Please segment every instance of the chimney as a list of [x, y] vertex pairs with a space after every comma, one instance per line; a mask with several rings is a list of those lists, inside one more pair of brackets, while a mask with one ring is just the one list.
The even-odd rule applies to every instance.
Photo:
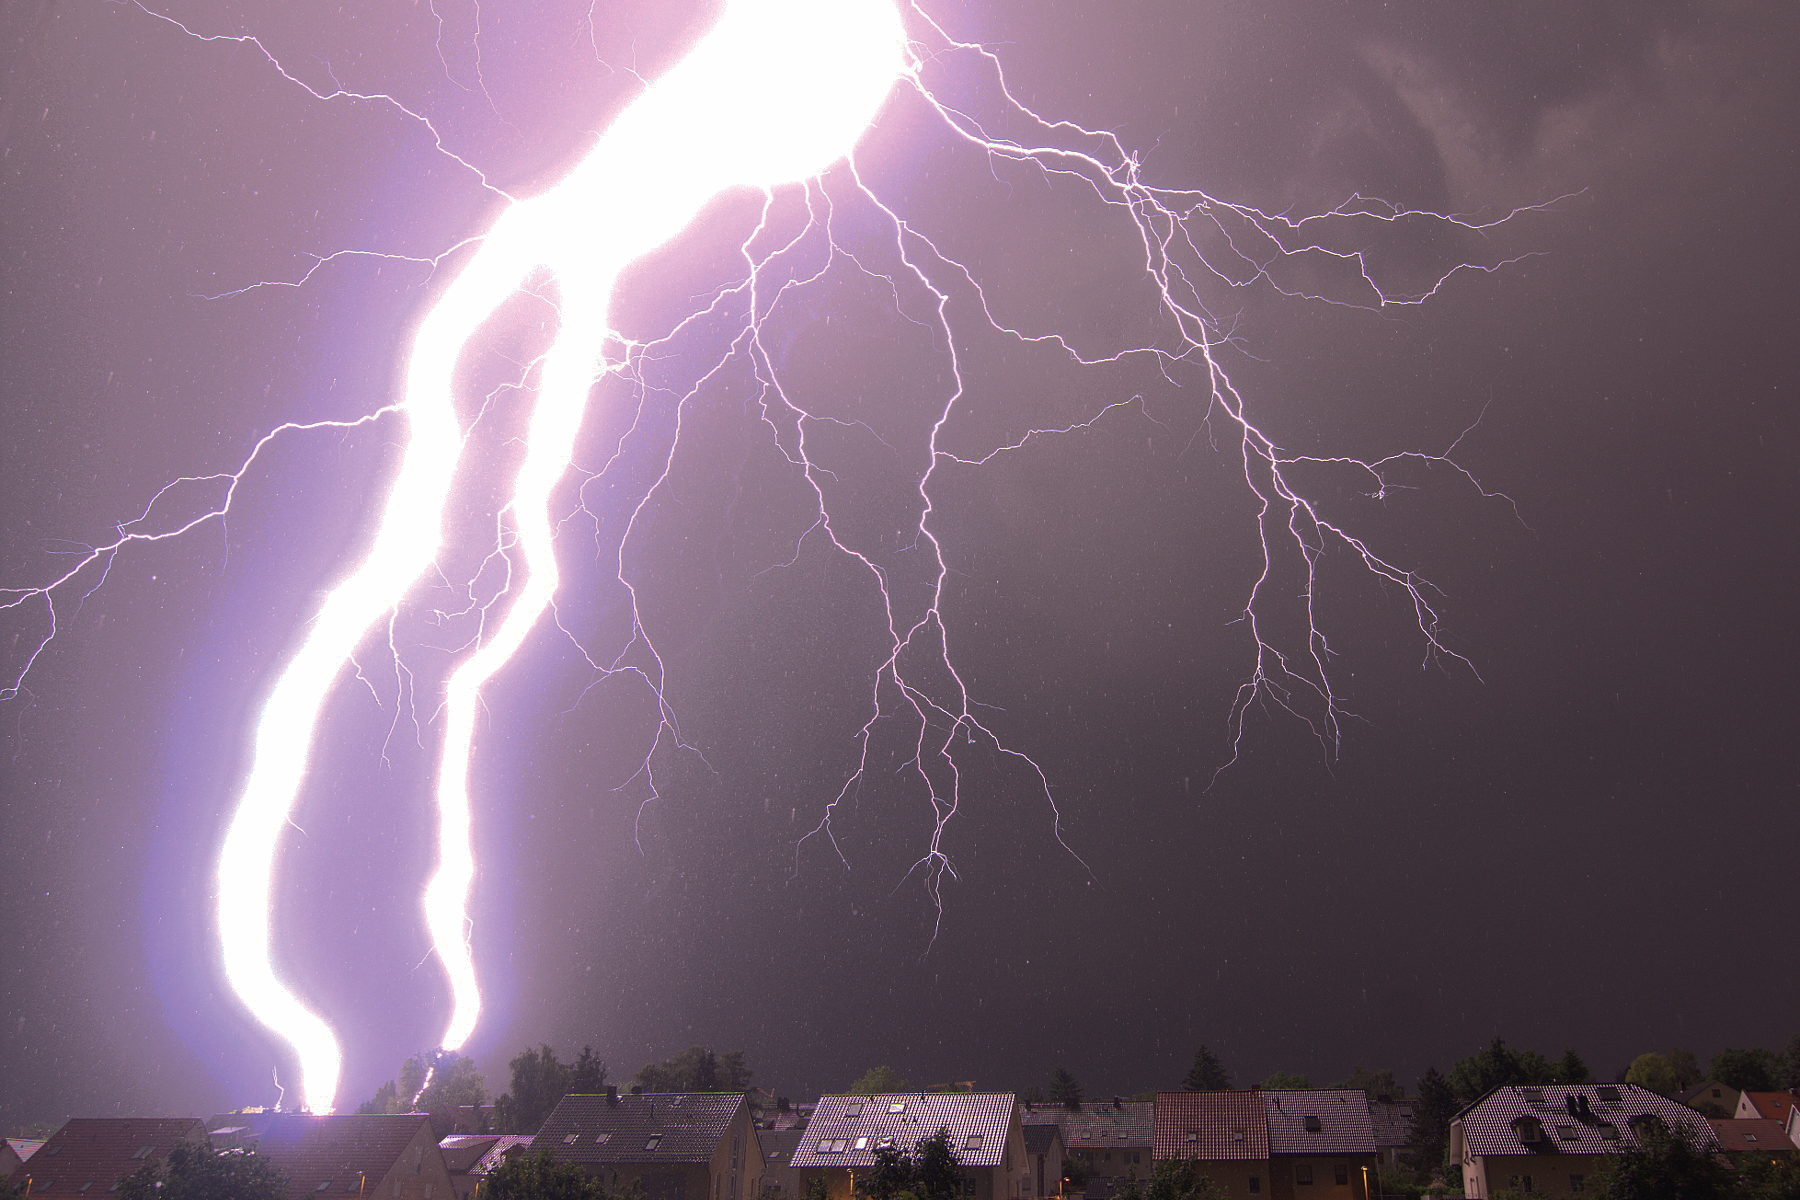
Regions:
[[608, 1105], [615, 1107], [619, 1104], [618, 1094], [618, 1090], [616, 1085], [607, 1085], [605, 1089]]

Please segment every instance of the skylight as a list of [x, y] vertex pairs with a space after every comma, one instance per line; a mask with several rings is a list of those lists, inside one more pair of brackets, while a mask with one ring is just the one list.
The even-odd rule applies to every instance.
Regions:
[[563, 1139], [563, 1145], [572, 1145], [576, 1144], [579, 1138], [579, 1133], [568, 1133]]
[[1532, 1103], [1542, 1103], [1544, 1100], [1544, 1093], [1542, 1088], [1521, 1088], [1520, 1093], [1525, 1100]]
[[1322, 1127], [1321, 1122], [1319, 1117], [1315, 1115], [1306, 1115], [1304, 1118], [1304, 1127], [1307, 1132], [1322, 1132]]
[[315, 1189], [315, 1193], [323, 1193], [328, 1192], [332, 1185], [332, 1181], [328, 1179], [318, 1184]]
[[983, 1135], [979, 1134], [970, 1134], [965, 1138], [964, 1149], [969, 1150], [981, 1149], [983, 1141]]
[[1620, 1094], [1617, 1086], [1608, 1086], [1600, 1086], [1596, 1090], [1599, 1099], [1604, 1102], [1619, 1102]]
[[659, 1134], [653, 1134], [648, 1139], [645, 1146], [645, 1150], [656, 1150], [663, 1135]]
[[853, 1101], [847, 1105], [843, 1115], [847, 1118], [859, 1117], [862, 1113], [863, 1105], [861, 1101]]
[[888, 1110], [888, 1114], [900, 1114], [906, 1112], [906, 1104], [903, 1102], [894, 1102], [889, 1105]]

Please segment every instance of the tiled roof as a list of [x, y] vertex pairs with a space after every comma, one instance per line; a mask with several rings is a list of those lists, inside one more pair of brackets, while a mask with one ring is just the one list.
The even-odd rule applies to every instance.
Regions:
[[1373, 1100], [1369, 1102], [1371, 1124], [1376, 1145], [1383, 1148], [1404, 1147], [1410, 1138], [1414, 1124], [1414, 1102], [1409, 1100]]
[[1261, 1093], [1268, 1124], [1269, 1152], [1273, 1154], [1375, 1154], [1376, 1146], [1366, 1093], [1356, 1089], [1265, 1091]]
[[1758, 1092], [1752, 1091], [1743, 1093], [1762, 1118], [1780, 1121], [1785, 1121], [1790, 1110], [1796, 1107], [1796, 1095], [1788, 1092]]
[[115, 1182], [134, 1173], [147, 1162], [161, 1162], [176, 1144], [186, 1141], [205, 1143], [205, 1125], [197, 1118], [71, 1118], [52, 1135], [14, 1175], [15, 1179], [32, 1178], [32, 1196], [84, 1196], [96, 1200], [105, 1195]]
[[288, 1178], [288, 1200], [334, 1200], [373, 1190], [395, 1165], [408, 1145], [430, 1121], [424, 1115], [323, 1115], [283, 1113], [267, 1123], [257, 1148]]
[[14, 1138], [6, 1138], [5, 1141], [8, 1147], [22, 1160], [29, 1160], [38, 1148], [44, 1144], [44, 1139]]
[[1054, 1124], [1034, 1124], [1026, 1124], [1023, 1129], [1025, 1147], [1027, 1154], [1048, 1154], [1060, 1128]]
[[759, 1130], [758, 1137], [765, 1163], [771, 1166], [788, 1166], [793, 1153], [798, 1147], [805, 1132], [803, 1127], [795, 1126], [777, 1130]]
[[1150, 1147], [1153, 1143], [1155, 1125], [1154, 1104], [1147, 1101], [1101, 1101], [1085, 1103], [1075, 1110], [1062, 1106], [1036, 1106], [1020, 1114], [1025, 1125], [1054, 1124], [1061, 1128], [1065, 1145], [1069, 1150], [1108, 1147]]
[[1710, 1119], [1709, 1123], [1722, 1150], [1730, 1152], [1746, 1151], [1770, 1153], [1792, 1153], [1796, 1148], [1789, 1138], [1782, 1122], [1768, 1119]]
[[528, 1151], [532, 1138], [528, 1135], [501, 1135], [474, 1166], [470, 1168], [469, 1174], [473, 1176], [484, 1176], [496, 1169], [509, 1158]]
[[439, 1143], [446, 1167], [451, 1173], [467, 1173], [484, 1157], [501, 1135], [462, 1135], [445, 1137]]
[[875, 1149], [884, 1139], [891, 1139], [899, 1149], [910, 1151], [917, 1142], [947, 1128], [959, 1160], [965, 1166], [991, 1167], [1000, 1165], [1016, 1107], [1014, 1094], [927, 1093], [861, 1095], [830, 1095], [821, 1097], [791, 1163], [797, 1167], [872, 1167]]
[[709, 1162], [735, 1116], [747, 1107], [743, 1092], [650, 1093], [609, 1096], [605, 1094], [564, 1096], [531, 1142], [531, 1153], [548, 1151], [556, 1162], [591, 1163], [677, 1163], [700, 1164]]
[[[1685, 1106], [1632, 1084], [1547, 1085], [1536, 1088], [1503, 1087], [1493, 1092], [1458, 1117], [1469, 1153], [1480, 1155], [1518, 1155], [1548, 1152], [1571, 1154], [1605, 1154], [1640, 1145], [1631, 1125], [1633, 1117], [1656, 1116], [1669, 1126], [1683, 1125], [1711, 1135], [1706, 1120]], [[1534, 1117], [1542, 1127], [1542, 1141], [1526, 1142], [1515, 1122]], [[1572, 1113], [1568, 1103], [1585, 1099], [1589, 1107]]]
[[1196, 1091], [1158, 1092], [1155, 1104], [1154, 1159], [1241, 1160], [1268, 1159], [1270, 1149], [1265, 1111], [1261, 1091]]

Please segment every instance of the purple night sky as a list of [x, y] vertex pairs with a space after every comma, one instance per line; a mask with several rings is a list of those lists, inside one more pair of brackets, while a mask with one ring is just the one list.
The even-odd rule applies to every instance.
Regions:
[[[475, 952], [489, 1005], [470, 1047], [496, 1093], [521, 1047], [594, 1045], [619, 1079], [694, 1042], [744, 1051], [758, 1083], [803, 1098], [886, 1062], [910, 1079], [1023, 1089], [1063, 1062], [1097, 1094], [1173, 1085], [1202, 1041], [1249, 1083], [1279, 1069], [1334, 1083], [1353, 1066], [1442, 1069], [1495, 1035], [1555, 1055], [1572, 1046], [1604, 1077], [1645, 1050], [1779, 1044], [1796, 1030], [1795, 873], [1796, 496], [1791, 207], [1800, 134], [1800, 10], [1738, 3], [1465, 6], [1280, 2], [1091, 4], [956, 0], [925, 6], [953, 35], [992, 47], [1016, 96], [1043, 115], [1116, 130], [1153, 184], [1300, 215], [1362, 195], [1481, 218], [1570, 195], [1488, 234], [1421, 222], [1367, 243], [1383, 278], [1426, 287], [1449, 263], [1529, 256], [1493, 274], [1459, 273], [1426, 306], [1366, 309], [1208, 283], [1202, 297], [1233, 337], [1218, 353], [1261, 428], [1294, 455], [1455, 454], [1495, 499], [1446, 466], [1407, 465], [1378, 501], [1355, 473], [1317, 470], [1305, 481], [1337, 517], [1435, 585], [1447, 656], [1427, 657], [1407, 596], [1330, 551], [1316, 593], [1348, 719], [1335, 756], [1273, 705], [1252, 705], [1232, 768], [1232, 698], [1254, 663], [1242, 609], [1259, 564], [1253, 495], [1200, 376], [1140, 363], [1081, 370], [961, 324], [966, 401], [944, 435], [963, 457], [1112, 408], [1090, 428], [933, 477], [955, 659], [991, 730], [1041, 765], [1061, 813], [1061, 838], [1037, 782], [1008, 756], [970, 745], [940, 914], [917, 874], [932, 809], [898, 768], [905, 730], [876, 739], [868, 781], [833, 821], [847, 867], [811, 830], [850, 774], [885, 633], [868, 578], [811, 536], [812, 499], [757, 417], [749, 374], [728, 368], [688, 401], [673, 469], [624, 555], [689, 751], [658, 749], [652, 802], [641, 770], [658, 718], [633, 678], [600, 679], [568, 639], [542, 628], [493, 688], [477, 749]], [[25, 0], [0, 15], [1, 587], [38, 585], [178, 478], [232, 470], [282, 421], [348, 421], [394, 401], [405, 338], [447, 276], [425, 263], [486, 226], [497, 197], [389, 103], [311, 97], [249, 44], [182, 33], [252, 35], [311, 88], [396, 96], [499, 188], [524, 194], [554, 177], [709, 21], [703, 3], [246, 3]], [[402, 430], [397, 418], [279, 438], [246, 474], [226, 520], [120, 554], [0, 709], [0, 1128], [76, 1115], [197, 1114], [274, 1101], [279, 1051], [224, 987], [210, 918], [213, 858], [242, 776], [253, 713], [324, 589], [365, 545]], [[502, 390], [483, 418], [437, 580], [395, 624], [422, 697], [408, 710], [377, 638], [336, 691], [279, 886], [287, 974], [339, 1030], [351, 1109], [439, 1033], [447, 998], [416, 904], [431, 858], [432, 686], [475, 627], [453, 611], [479, 571], [526, 399]], [[1106, 352], [1155, 338], [1127, 225], [1075, 189], [960, 149], [915, 94], [899, 94], [857, 156], [868, 186], [980, 277], [1001, 319]], [[816, 434], [835, 520], [902, 569], [926, 438], [949, 378], [931, 330], [897, 313], [887, 282], [845, 270], [800, 294], [768, 332], [784, 380], [844, 423]], [[562, 626], [610, 658], [629, 629], [614, 549], [624, 515], [664, 464], [678, 394], [723, 354], [729, 323], [673, 344], [627, 454], [565, 530]], [[617, 323], [648, 339], [732, 277], [757, 204], [737, 195], [629, 276]], [[550, 310], [522, 298], [465, 371], [473, 398], [535, 353]], [[597, 470], [635, 415], [599, 390], [577, 466]], [[4, 612], [8, 680], [45, 630], [41, 605]], [[837, 242], [878, 264], [886, 231], [847, 204]], [[1355, 299], [1344, 279], [1298, 266], [1276, 279]], [[1272, 603], [1289, 614], [1297, 579], [1277, 574]], [[196, 484], [158, 514], [215, 497]]]

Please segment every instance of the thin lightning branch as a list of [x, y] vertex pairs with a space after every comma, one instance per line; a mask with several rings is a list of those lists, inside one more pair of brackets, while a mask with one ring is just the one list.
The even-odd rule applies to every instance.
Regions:
[[[627, 557], [674, 478], [690, 411], [706, 390], [752, 380], [748, 404], [809, 508], [774, 572], [823, 549], [851, 566], [882, 610], [882, 647], [853, 725], [854, 761], [794, 853], [816, 839], [851, 866], [833, 821], [885, 764], [882, 739], [895, 729], [904, 744], [896, 774], [925, 801], [932, 829], [902, 880], [920, 879], [942, 927], [945, 881], [958, 878], [949, 835], [962, 806], [971, 747], [999, 757], [1027, 777], [1071, 856], [1051, 778], [1036, 758], [1006, 742], [968, 680], [944, 599], [953, 568], [939, 517], [944, 479], [1130, 418], [1160, 425], [1142, 391], [1099, 403], [1077, 420], [1027, 429], [974, 451], [959, 448], [957, 420], [968, 407], [964, 326], [1059, 356], [1074, 371], [1139, 361], [1153, 365], [1175, 394], [1199, 381], [1189, 408], [1230, 456], [1252, 501], [1262, 557], [1239, 610], [1251, 661], [1227, 715], [1230, 767], [1242, 755], [1248, 715], [1263, 706], [1293, 714], [1333, 756], [1350, 713], [1332, 680], [1330, 644], [1317, 606], [1320, 566], [1328, 552], [1345, 553], [1410, 603], [1426, 658], [1470, 663], [1444, 641], [1433, 585], [1301, 485], [1307, 469], [1330, 468], [1360, 476], [1373, 500], [1400, 489], [1399, 467], [1446, 468], [1482, 498], [1510, 503], [1454, 458], [1468, 430], [1441, 453], [1404, 449], [1373, 458], [1291, 452], [1260, 427], [1220, 357], [1236, 334], [1204, 296], [1258, 286], [1298, 298], [1377, 309], [1426, 303], [1461, 274], [1502, 271], [1519, 257], [1452, 263], [1422, 287], [1386, 284], [1366, 245], [1380, 228], [1451, 227], [1477, 239], [1556, 200], [1490, 217], [1424, 212], [1355, 194], [1330, 211], [1296, 216], [1154, 184], [1116, 133], [1043, 117], [1017, 98], [994, 51], [953, 37], [917, 2], [902, 17], [889, 0], [729, 0], [715, 27], [666, 75], [649, 81], [566, 178], [527, 200], [509, 198], [490, 228], [427, 259], [350, 249], [317, 256], [297, 279], [254, 281], [209, 298], [226, 303], [256, 288], [302, 287], [338, 259], [379, 256], [456, 272], [418, 329], [406, 358], [403, 400], [356, 420], [283, 425], [263, 436], [234, 471], [172, 481], [134, 518], [37, 585], [0, 590], [0, 610], [41, 605], [49, 621], [0, 697], [17, 697], [66, 613], [101, 584], [119, 554], [225, 517], [239, 484], [275, 436], [403, 416], [404, 446], [371, 551], [330, 592], [259, 715], [252, 766], [218, 863], [218, 921], [227, 976], [247, 1007], [299, 1057], [307, 1108], [331, 1110], [341, 1065], [335, 1033], [274, 973], [272, 887], [283, 834], [304, 786], [323, 702], [347, 670], [375, 691], [354, 654], [384, 616], [396, 698], [390, 738], [418, 688], [395, 633], [399, 612], [423, 577], [453, 588], [459, 600], [430, 613], [456, 661], [435, 716], [439, 862], [423, 898], [424, 919], [453, 994], [441, 1050], [460, 1049], [481, 1015], [466, 908], [475, 877], [470, 776], [486, 688], [545, 620], [581, 654], [595, 680], [634, 679], [655, 703], [658, 724], [630, 785], [645, 789], [638, 816], [659, 797], [656, 765], [668, 749], [700, 753], [684, 736]], [[907, 212], [859, 167], [854, 150], [897, 85], [1004, 181], [1028, 171], [1045, 185], [1074, 185], [1104, 213], [1129, 221], [1136, 264], [1156, 300], [1156, 334], [1144, 343], [1095, 346], [1016, 316], [931, 229], [932, 214]], [[898, 316], [929, 338], [947, 376], [919, 448], [802, 397], [767, 334], [775, 317], [831, 277], [875, 281]], [[712, 198], [735, 187], [763, 193], [761, 216], [738, 245], [743, 268], [658, 338], [636, 343], [612, 331], [615, 280], [631, 263], [680, 234]], [[495, 519], [490, 550], [461, 584], [441, 564], [444, 516], [469, 436], [503, 393], [535, 396], [512, 487]], [[909, 481], [910, 524], [872, 543], [852, 533], [832, 497], [844, 483], [822, 446], [822, 430], [920, 461]], [[554, 305], [552, 344], [459, 421], [453, 381], [457, 366], [502, 304], [523, 291]], [[558, 610], [558, 539], [588, 530], [626, 605], [623, 645], [597, 649]], [[308, 85], [250, 34], [205, 34], [131, 0], [131, 6], [201, 42], [248, 45], [314, 100], [382, 103], [427, 131], [437, 149], [500, 194], [477, 167], [448, 148], [431, 120], [390, 95]], [[596, 384], [635, 405], [600, 463], [575, 468], [577, 439]], [[723, 329], [723, 348], [678, 388], [655, 384], [658, 366]], [[1277, 635], [1271, 592], [1299, 578], [1300, 633]], [[185, 489], [211, 484], [224, 495], [194, 516], [161, 518]], [[1306, 264], [1323, 264], [1359, 281], [1353, 293], [1304, 283]], [[884, 232], [853, 248], [838, 227], [847, 214]], [[944, 99], [950, 80], [989, 89], [988, 105]]]

